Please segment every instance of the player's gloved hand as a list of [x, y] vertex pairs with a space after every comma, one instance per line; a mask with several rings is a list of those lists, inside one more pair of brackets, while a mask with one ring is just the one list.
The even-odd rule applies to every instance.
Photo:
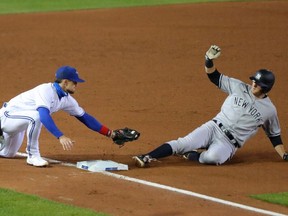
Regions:
[[284, 153], [283, 157], [283, 161], [284, 160], [288, 161], [288, 153]]
[[219, 57], [221, 53], [221, 51], [220, 47], [219, 47], [216, 45], [211, 45], [211, 46], [206, 53], [205, 57], [207, 60], [207, 58], [211, 60], [215, 59]]
[[113, 131], [111, 135], [111, 137], [114, 143], [120, 146], [123, 146], [126, 142], [130, 142], [138, 139], [140, 135], [140, 131], [139, 133], [137, 130], [126, 127], [125, 128], [114, 130]]

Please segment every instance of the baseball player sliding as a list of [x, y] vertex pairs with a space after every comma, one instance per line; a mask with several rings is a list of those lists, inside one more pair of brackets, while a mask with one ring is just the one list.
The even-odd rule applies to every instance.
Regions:
[[220, 112], [212, 119], [202, 125], [184, 137], [179, 138], [165, 143], [154, 150], [147, 154], [132, 157], [138, 167], [146, 167], [152, 161], [164, 157], [175, 155], [181, 155], [186, 159], [198, 162], [204, 164], [211, 164], [220, 165], [231, 159], [238, 149], [241, 148], [248, 139], [255, 135], [259, 128], [262, 127], [275, 149], [282, 159], [288, 161], [288, 155], [285, 151], [282, 142], [280, 132], [280, 128], [276, 110], [267, 94], [272, 89], [275, 79], [274, 75], [271, 71], [264, 69], [258, 70], [254, 75], [250, 77], [252, 81], [251, 85], [245, 83], [237, 79], [231, 78], [222, 74], [215, 68], [213, 60], [219, 57], [221, 52], [220, 48], [213, 44], [206, 53], [205, 58], [205, 70], [211, 82], [228, 95], [221, 108]]
[[55, 82], [41, 84], [32, 89], [22, 93], [13, 98], [8, 102], [4, 104], [0, 111], [1, 124], [0, 135], [0, 156], [5, 157], [14, 157], [21, 146], [26, 132], [27, 136], [27, 144], [26, 151], [28, 155], [27, 160], [27, 164], [38, 167], [45, 167], [49, 163], [41, 157], [39, 149], [39, 137], [42, 125], [46, 127], [48, 131], [58, 139], [64, 150], [69, 150], [73, 147], [74, 141], [70, 138], [64, 135], [55, 124], [51, 116], [55, 112], [62, 110], [75, 117], [89, 128], [99, 133], [112, 139], [115, 144], [122, 146], [126, 142], [138, 139], [140, 133], [135, 130], [128, 128], [113, 130], [108, 128], [84, 110], [71, 95], [75, 93], [78, 82], [79, 84], [85, 81], [80, 78], [76, 69], [69, 66], [62, 66], [56, 72], [56, 77]]

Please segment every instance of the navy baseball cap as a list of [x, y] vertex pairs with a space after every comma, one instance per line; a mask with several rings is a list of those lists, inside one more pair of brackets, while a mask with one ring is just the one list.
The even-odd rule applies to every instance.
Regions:
[[56, 79], [65, 79], [75, 82], [85, 82], [85, 80], [80, 79], [77, 71], [75, 68], [68, 66], [63, 66], [61, 67], [57, 70], [55, 75], [56, 77]]

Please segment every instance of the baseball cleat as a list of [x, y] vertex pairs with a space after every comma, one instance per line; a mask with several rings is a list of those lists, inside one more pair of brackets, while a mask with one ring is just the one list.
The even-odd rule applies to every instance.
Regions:
[[26, 162], [27, 160], [27, 164], [32, 166], [39, 167], [45, 167], [49, 165], [48, 161], [44, 160], [42, 157], [38, 156], [35, 156], [31, 155], [33, 156], [28, 156]]
[[135, 165], [140, 168], [142, 168], [147, 167], [147, 166], [150, 162], [154, 160], [150, 155], [137, 155], [139, 156], [135, 156], [132, 158], [135, 162]]
[[2, 151], [5, 147], [6, 146], [4, 137], [2, 134], [0, 137], [0, 151]]

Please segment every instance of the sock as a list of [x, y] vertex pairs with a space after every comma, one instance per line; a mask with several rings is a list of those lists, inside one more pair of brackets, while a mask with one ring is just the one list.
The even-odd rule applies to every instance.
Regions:
[[196, 152], [192, 151], [194, 152], [190, 152], [188, 155], [188, 159], [192, 161], [198, 161], [199, 162], [200, 153]]
[[163, 144], [149, 153], [147, 154], [149, 155], [153, 158], [157, 159], [160, 158], [164, 157], [171, 156], [173, 152], [171, 146], [169, 144], [165, 143]]

